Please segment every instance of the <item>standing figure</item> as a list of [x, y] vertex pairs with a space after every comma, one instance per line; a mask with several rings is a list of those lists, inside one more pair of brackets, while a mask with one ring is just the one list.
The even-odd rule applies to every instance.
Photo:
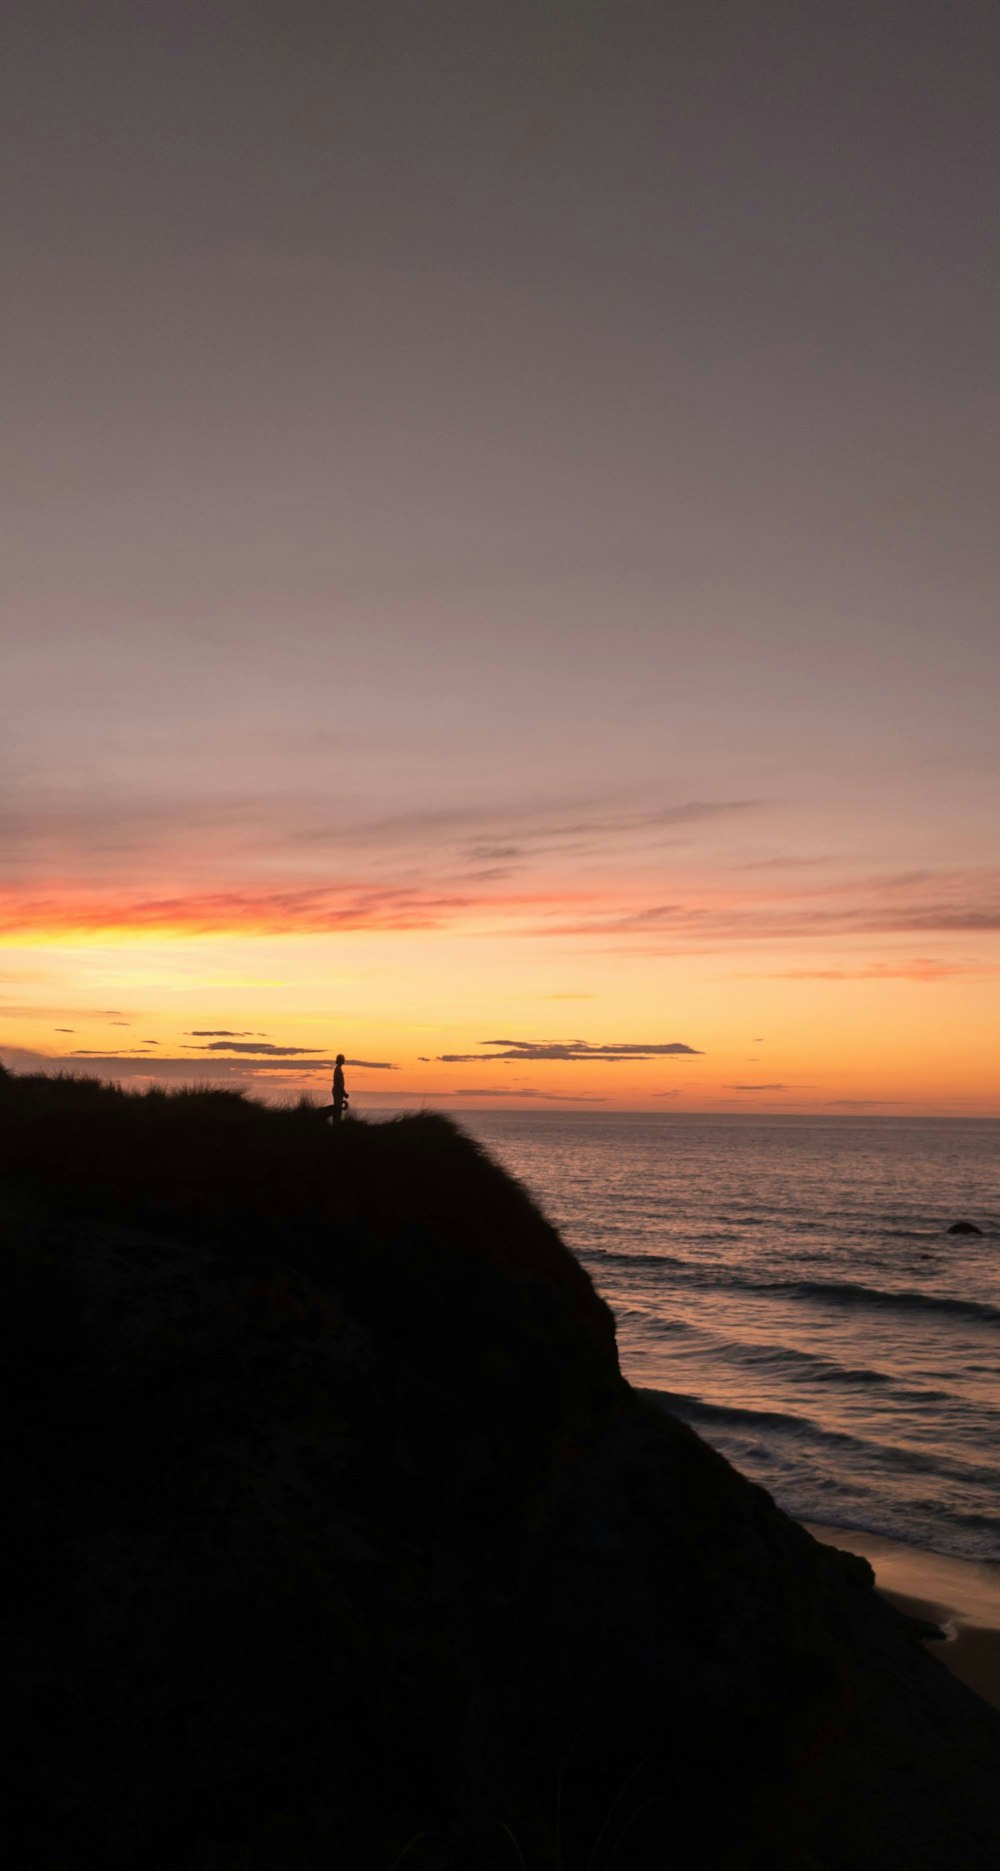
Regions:
[[349, 1099], [345, 1086], [343, 1066], [345, 1062], [343, 1053], [338, 1053], [335, 1062], [332, 1091], [333, 1099], [333, 1119], [334, 1123], [341, 1121], [345, 1109], [349, 1103]]

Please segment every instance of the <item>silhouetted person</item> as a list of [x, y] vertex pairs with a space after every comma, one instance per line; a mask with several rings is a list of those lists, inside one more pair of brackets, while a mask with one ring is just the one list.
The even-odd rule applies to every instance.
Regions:
[[345, 1109], [349, 1103], [349, 1098], [345, 1086], [343, 1066], [345, 1062], [343, 1054], [338, 1053], [335, 1062], [332, 1091], [333, 1099], [333, 1119], [335, 1123], [341, 1121]]

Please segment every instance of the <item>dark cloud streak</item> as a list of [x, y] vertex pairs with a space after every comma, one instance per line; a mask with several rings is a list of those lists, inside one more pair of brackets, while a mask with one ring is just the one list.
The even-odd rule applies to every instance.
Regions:
[[521, 1087], [459, 1087], [446, 1094], [450, 1098], [468, 1097], [473, 1098], [497, 1097], [513, 1100], [519, 1099], [563, 1103], [603, 1103], [607, 1100], [600, 1094], [562, 1094]]
[[438, 1055], [436, 1063], [478, 1063], [489, 1060], [519, 1062], [568, 1062], [591, 1061], [607, 1063], [637, 1062], [666, 1056], [693, 1057], [704, 1056], [696, 1049], [682, 1042], [633, 1043], [627, 1042], [593, 1043], [580, 1040], [567, 1042], [541, 1042], [498, 1039], [482, 1041], [480, 1045], [493, 1050], [476, 1053]]
[[294, 1057], [308, 1055], [323, 1055], [324, 1048], [308, 1048], [293, 1046], [285, 1046], [259, 1041], [248, 1042], [225, 1039], [220, 1039], [195, 1047], [190, 1047], [189, 1051], [257, 1056]]

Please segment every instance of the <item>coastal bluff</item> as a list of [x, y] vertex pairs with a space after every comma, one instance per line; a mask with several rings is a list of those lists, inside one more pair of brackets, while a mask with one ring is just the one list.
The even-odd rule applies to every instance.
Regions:
[[93, 1080], [0, 1074], [0, 1201], [9, 1544], [17, 1578], [7, 1594], [8, 1862], [26, 1871], [97, 1864], [114, 1871], [694, 1871], [993, 1871], [1000, 1858], [1000, 1716], [948, 1674], [914, 1625], [876, 1595], [867, 1563], [817, 1543], [695, 1434], [621, 1377], [610, 1309], [525, 1190], [447, 1119], [429, 1114], [329, 1128], [315, 1109], [270, 1109], [230, 1092], [129, 1093]]

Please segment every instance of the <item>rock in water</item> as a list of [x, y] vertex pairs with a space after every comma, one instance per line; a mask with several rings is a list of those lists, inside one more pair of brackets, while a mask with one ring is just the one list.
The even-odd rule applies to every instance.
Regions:
[[311, 1112], [268, 1111], [230, 1096], [135, 1098], [82, 1083], [6, 1080], [0, 1086], [0, 1216], [7, 1221], [4, 1364], [16, 1467], [6, 1498], [19, 1577], [4, 1657], [17, 1709], [8, 1746], [12, 1865], [154, 1871], [511, 1871], [707, 1871], [995, 1871], [1000, 1835], [1000, 1719], [945, 1671], [874, 1592], [867, 1564], [817, 1544], [687, 1428], [621, 1380], [611, 1317], [584, 1272], [522, 1190], [451, 1124], [430, 1116], [331, 1132]]
[[953, 1235], [981, 1236], [983, 1232], [977, 1225], [967, 1221], [959, 1220], [950, 1225], [946, 1232]]

